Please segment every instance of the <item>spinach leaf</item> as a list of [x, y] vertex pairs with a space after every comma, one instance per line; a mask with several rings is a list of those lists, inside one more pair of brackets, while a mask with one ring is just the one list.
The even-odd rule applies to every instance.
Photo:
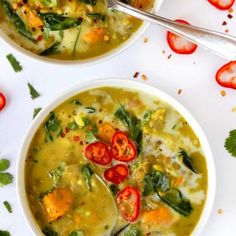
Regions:
[[197, 172], [192, 163], [192, 158], [188, 155], [186, 151], [182, 150], [179, 152], [179, 156], [183, 158], [183, 162], [185, 166], [189, 168], [189, 169], [195, 173], [197, 173]]
[[82, 167], [82, 171], [83, 177], [89, 190], [91, 191], [92, 190], [91, 185], [91, 178], [94, 172], [92, 171], [89, 165], [90, 164], [87, 164]]
[[58, 233], [47, 227], [41, 231], [43, 232], [45, 236], [58, 236]]
[[92, 107], [85, 107], [86, 112], [89, 114], [95, 113], [96, 109]]
[[103, 21], [105, 21], [105, 17], [107, 17], [103, 14], [97, 13], [87, 13], [87, 16], [91, 17], [91, 18]]
[[10, 203], [8, 201], [4, 201], [3, 203], [5, 207], [9, 213], [12, 213], [12, 209]]
[[41, 18], [43, 19], [45, 23], [45, 27], [50, 29], [52, 31], [64, 30], [76, 27], [82, 23], [82, 18], [71, 18], [61, 15], [59, 15], [55, 13], [40, 13]]
[[165, 191], [166, 191], [169, 189], [170, 185], [168, 178], [166, 177], [164, 173], [156, 170], [152, 170], [151, 172], [145, 175], [144, 180], [144, 187], [143, 194], [144, 196], [148, 196], [150, 194], [160, 190]]
[[82, 105], [82, 104], [79, 99], [73, 99], [69, 102], [76, 105]]
[[157, 193], [160, 199], [166, 203], [168, 205], [174, 209], [174, 210], [183, 215], [186, 216], [190, 215], [193, 209], [191, 204], [189, 200], [184, 197], [180, 191], [180, 190], [172, 188], [165, 192], [161, 191], [158, 191]]
[[118, 186], [113, 184], [109, 186], [109, 188], [114, 196], [116, 196], [119, 191], [119, 188], [117, 187]]
[[62, 162], [59, 167], [58, 166], [55, 170], [49, 171], [49, 175], [51, 178], [53, 182], [53, 187], [56, 187], [58, 185], [61, 178], [65, 170], [66, 163], [64, 162]]
[[51, 45], [51, 46], [40, 53], [39, 55], [44, 56], [46, 56], [54, 54], [58, 49], [61, 43], [62, 42], [57, 41], [56, 42]]
[[0, 236], [11, 236], [11, 235], [8, 231], [2, 230], [0, 230]]
[[73, 48], [72, 56], [74, 57], [76, 53], [76, 50], [77, 46], [81, 31], [81, 27], [79, 27], [78, 32], [76, 36], [75, 41]]
[[73, 131], [74, 130], [78, 129], [78, 126], [76, 122], [74, 121], [70, 122], [67, 124], [67, 126], [68, 128]]
[[124, 233], [124, 236], [141, 236], [141, 233], [140, 229], [139, 229], [135, 226], [130, 226], [128, 230]]
[[122, 121], [129, 129], [131, 138], [137, 142], [139, 151], [140, 152], [142, 148], [142, 128], [140, 119], [139, 119], [131, 113], [126, 110], [122, 104], [117, 110], [115, 113], [115, 117]]
[[3, 171], [7, 170], [8, 169], [10, 165], [10, 161], [6, 159], [0, 159], [0, 172]]
[[68, 235], [71, 236], [84, 236], [85, 234], [84, 235], [83, 231], [79, 230], [77, 230], [72, 232]]
[[42, 109], [41, 107], [37, 107], [39, 108], [35, 108], [33, 114], [33, 120], [35, 118]]
[[96, 6], [97, 1], [98, 0], [79, 0], [80, 2], [94, 6], [95, 4]]
[[44, 128], [46, 135], [46, 141], [50, 140], [53, 141], [53, 136], [52, 136], [53, 134], [52, 133], [56, 132], [60, 127], [60, 123], [56, 116], [54, 112], [50, 112], [50, 114], [49, 118], [45, 124], [44, 123]]
[[14, 25], [18, 32], [25, 37], [35, 43], [37, 43], [37, 40], [33, 38], [32, 33], [29, 31], [27, 29], [24, 22], [22, 20], [18, 15], [13, 9], [9, 2], [6, 0], [1, 0], [0, 3], [0, 5], [2, 5], [4, 9]]
[[7, 172], [5, 173], [0, 173], [0, 187], [2, 187], [11, 183], [12, 183], [13, 179], [13, 178], [12, 174], [11, 174]]
[[19, 72], [22, 71], [23, 68], [22, 67], [19, 62], [20, 61], [16, 61], [18, 60], [12, 55], [14, 54], [8, 54], [6, 57], [11, 65], [15, 72]]
[[96, 125], [97, 124], [95, 124], [86, 117], [82, 117], [82, 121], [84, 122], [84, 126], [83, 129], [85, 133], [85, 137], [86, 141], [90, 143], [96, 141], [97, 139], [95, 135], [96, 134], [98, 133], [98, 129]]
[[28, 86], [30, 94], [32, 99], [35, 99], [39, 97], [40, 95], [38, 91], [28, 82]]

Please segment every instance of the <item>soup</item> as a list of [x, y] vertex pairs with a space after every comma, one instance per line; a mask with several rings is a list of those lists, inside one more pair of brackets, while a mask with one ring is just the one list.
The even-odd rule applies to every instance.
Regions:
[[155, 235], [186, 236], [191, 234], [199, 221], [206, 199], [208, 182], [206, 161], [199, 140], [185, 119], [171, 106], [157, 98], [137, 91], [119, 88], [103, 87], [83, 92], [65, 102], [52, 111], [34, 135], [28, 153], [25, 166], [25, 172], [26, 192], [32, 213], [40, 228], [45, 235], [71, 236], [76, 235], [90, 236], [109, 235], [125, 236], [134, 235]]
[[[112, 9], [107, 9], [105, 0], [29, 0], [25, 1], [21, 0], [0, 0], [0, 27], [15, 41], [22, 47], [38, 55], [51, 57], [56, 59], [71, 60], [87, 59], [101, 55], [119, 46], [132, 36], [142, 24], [140, 20]], [[153, 0], [129, 0], [126, 2], [137, 8], [145, 10], [150, 10], [153, 4]]]

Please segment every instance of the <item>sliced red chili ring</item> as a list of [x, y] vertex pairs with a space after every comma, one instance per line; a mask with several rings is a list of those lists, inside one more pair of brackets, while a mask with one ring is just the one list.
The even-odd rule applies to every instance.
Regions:
[[[191, 54], [197, 49], [197, 45], [174, 33], [168, 31], [167, 36], [167, 40], [168, 44], [173, 51], [179, 54]], [[179, 22], [183, 24], [190, 24], [186, 21], [182, 20], [178, 20], [180, 19], [174, 21]]]
[[208, 0], [209, 4], [210, 3], [217, 8], [221, 10], [226, 10], [230, 9], [233, 5], [235, 1], [236, 0]]
[[138, 217], [140, 212], [140, 194], [137, 188], [130, 186], [128, 186], [126, 187], [118, 193], [117, 198], [117, 203], [120, 210], [123, 216], [126, 220], [130, 222], [134, 222]]
[[236, 89], [236, 61], [231, 61], [233, 62], [230, 62], [221, 67], [217, 72], [215, 77], [218, 84], [224, 87], [235, 89]]
[[85, 157], [91, 161], [98, 164], [102, 165], [106, 165], [112, 162], [112, 158], [109, 151], [108, 147], [105, 143], [101, 142], [95, 142], [86, 146], [84, 153]]
[[121, 131], [117, 131], [113, 136], [112, 140], [111, 149], [111, 153], [113, 158], [119, 161], [123, 162], [127, 162], [132, 160], [136, 157], [137, 153], [137, 151], [135, 145], [130, 141], [128, 137], [125, 133]]
[[113, 183], [117, 185], [124, 181], [127, 177], [129, 172], [127, 166], [123, 164], [119, 164], [107, 169], [104, 173], [104, 178], [108, 181]]
[[4, 108], [6, 104], [6, 100], [5, 96], [1, 93], [0, 94], [0, 111]]

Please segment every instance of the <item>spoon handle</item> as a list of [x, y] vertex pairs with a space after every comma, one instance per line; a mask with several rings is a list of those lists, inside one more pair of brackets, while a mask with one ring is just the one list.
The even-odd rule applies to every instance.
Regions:
[[163, 27], [183, 37], [196, 44], [201, 46], [218, 55], [229, 60], [236, 60], [236, 37], [215, 31], [202, 28], [194, 26], [182, 24], [166, 18], [146, 12], [137, 9], [124, 3], [117, 0], [108, 0], [108, 7], [124, 12], [128, 14], [149, 22], [158, 24]]

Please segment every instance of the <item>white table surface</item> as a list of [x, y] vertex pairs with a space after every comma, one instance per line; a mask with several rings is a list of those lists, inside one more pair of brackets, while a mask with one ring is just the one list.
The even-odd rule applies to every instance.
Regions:
[[[214, 156], [217, 172], [217, 189], [214, 207], [208, 223], [202, 235], [207, 236], [236, 236], [236, 160], [229, 155], [224, 148], [224, 140], [230, 130], [236, 128], [236, 113], [231, 112], [236, 103], [236, 90], [225, 89], [227, 95], [223, 98], [220, 93], [222, 89], [215, 81], [214, 76], [217, 69], [227, 61], [199, 48], [193, 55], [186, 56], [173, 54], [165, 41], [166, 31], [156, 26], [151, 26], [142, 38], [124, 52], [108, 61], [89, 67], [80, 68], [72, 67], [67, 68], [35, 62], [10, 48], [0, 41], [0, 91], [7, 96], [7, 106], [0, 114], [0, 156], [5, 157], [11, 160], [10, 172], [15, 173], [17, 152], [24, 133], [31, 122], [34, 108], [44, 106], [62, 91], [74, 85], [94, 78], [115, 77], [125, 77], [132, 80], [135, 72], [143, 73], [149, 78], [145, 82], [153, 85], [176, 98], [193, 114], [203, 128], [209, 140]], [[227, 18], [228, 11], [218, 11], [205, 0], [165, 0], [160, 12], [161, 15], [174, 19], [179, 18], [185, 19], [193, 24], [223, 31], [230, 28], [230, 33], [236, 35], [236, 20]], [[15, 183], [0, 189], [0, 229], [10, 230], [12, 236], [27, 236], [32, 234], [21, 213], [17, 199]], [[22, 64], [24, 68], [19, 74], [14, 72], [5, 57], [9, 53], [13, 53]], [[43, 96], [33, 101], [28, 94], [27, 81], [32, 83]], [[8, 214], [2, 203], [5, 199], [11, 203], [13, 210], [12, 214]], [[224, 19], [228, 22], [228, 26], [221, 26]], [[217, 214], [218, 209], [224, 210], [222, 215]], [[149, 41], [144, 43], [144, 37], [148, 37]], [[182, 94], [178, 94], [178, 89], [182, 89]], [[171, 58], [167, 60], [168, 54], [172, 54]], [[165, 55], [161, 52], [165, 50]]]

